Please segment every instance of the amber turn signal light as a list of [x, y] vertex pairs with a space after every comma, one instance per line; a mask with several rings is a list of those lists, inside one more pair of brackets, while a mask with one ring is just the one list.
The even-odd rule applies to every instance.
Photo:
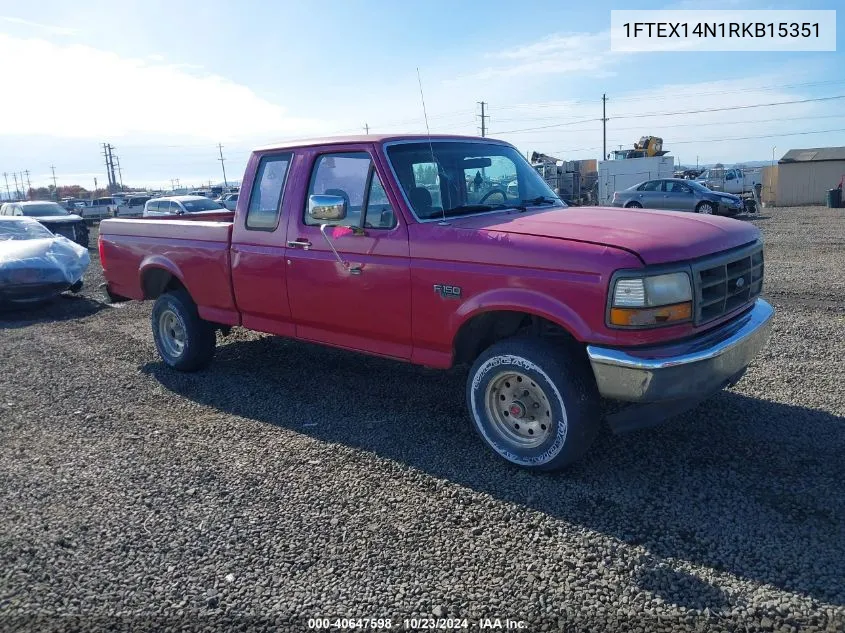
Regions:
[[631, 327], [654, 326], [676, 322], [681, 322], [690, 320], [692, 316], [692, 302], [681, 303], [659, 307], [649, 308], [611, 308], [610, 315], [610, 323], [616, 326]]

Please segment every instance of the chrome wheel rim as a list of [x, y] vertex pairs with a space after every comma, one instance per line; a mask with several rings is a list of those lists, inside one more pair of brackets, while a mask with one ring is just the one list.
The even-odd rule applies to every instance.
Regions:
[[700, 213], [704, 214], [708, 214], [708, 215], [713, 213], [713, 207], [710, 205], [705, 203], [700, 206], [699, 211]]
[[488, 385], [485, 396], [486, 412], [492, 427], [502, 439], [515, 446], [525, 449], [535, 448], [543, 444], [550, 436], [552, 432], [551, 406], [548, 398], [543, 389], [531, 377], [519, 372], [503, 372], [494, 377]]
[[176, 313], [169, 309], [162, 312], [159, 318], [159, 337], [165, 352], [168, 356], [175, 357], [181, 356], [185, 348], [187, 338], [185, 330], [181, 322]]

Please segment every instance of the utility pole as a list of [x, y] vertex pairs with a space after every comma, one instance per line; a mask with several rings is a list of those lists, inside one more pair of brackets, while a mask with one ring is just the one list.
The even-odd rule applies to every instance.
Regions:
[[113, 193], [117, 186], [117, 178], [116, 180], [114, 161], [112, 151], [115, 148], [109, 144], [107, 146], [108, 153], [109, 173], [112, 187], [109, 193]]
[[13, 176], [15, 187], [16, 194], [15, 196], [17, 200], [21, 197], [20, 194], [20, 190], [19, 190], [17, 174], [13, 172]]
[[487, 130], [486, 121], [490, 116], [486, 114], [486, 110], [485, 110], [487, 103], [483, 101], [477, 102], [481, 107], [481, 112], [480, 116], [481, 120], [481, 136], [485, 138]]
[[223, 173], [224, 181], [224, 185], [227, 189], [228, 186], [224, 163], [225, 159], [222, 154], [222, 144], [218, 142], [219, 157], [219, 162], [220, 160]]
[[58, 203], [59, 200], [59, 194], [57, 184], [57, 179], [55, 173], [55, 167], [56, 166], [52, 165], [50, 166], [52, 173], [52, 178], [54, 186], [54, 190], [55, 198]]
[[607, 120], [606, 113], [606, 105], [607, 99], [606, 94], [603, 94], [602, 99], [602, 117], [603, 143], [603, 149], [602, 160], [607, 160], [606, 139], [606, 124]]
[[107, 143], [103, 143], [103, 153], [105, 160], [106, 169], [108, 182], [109, 182], [108, 189], [109, 193], [111, 193], [113, 189], [113, 185], [111, 169], [111, 165], [109, 151], [109, 146]]
[[119, 178], [120, 189], [123, 190], [124, 187], [122, 177], [122, 170], [120, 166], [119, 157], [120, 156], [115, 155], [114, 157], [117, 163], [117, 167]]
[[364, 126], [365, 134], [369, 135], [369, 126], [367, 122], [365, 122]]
[[[25, 173], [26, 177], [27, 188], [25, 197], [28, 199], [31, 199], [31, 192], [32, 190], [30, 178], [30, 174], [29, 170], [26, 170], [22, 173]], [[23, 177], [22, 180], [23, 182]]]
[[10, 200], [11, 198], [7, 172], [4, 172], [3, 174], [5, 182], [5, 186], [7, 195], [7, 200]]

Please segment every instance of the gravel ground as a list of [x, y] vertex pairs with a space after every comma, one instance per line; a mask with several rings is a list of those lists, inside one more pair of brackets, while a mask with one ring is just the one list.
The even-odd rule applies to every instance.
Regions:
[[443, 373], [241, 331], [226, 338], [211, 369], [189, 376], [168, 371], [157, 359], [148, 325], [150, 303], [104, 307], [95, 286], [103, 279], [95, 253], [84, 296], [62, 298], [48, 308], [5, 316], [0, 325], [0, 562], [0, 630], [302, 630], [308, 617], [341, 616], [392, 618], [394, 626], [410, 616], [467, 618], [472, 630], [483, 617], [522, 620], [530, 630], [842, 631], [845, 627], [845, 499], [842, 480], [845, 449], [845, 210], [765, 209], [756, 222], [768, 241], [766, 295], [778, 309], [771, 343], [740, 384], [663, 427], [618, 437], [604, 433], [586, 460], [566, 472], [550, 475], [527, 474], [492, 458], [475, 437], [464, 408], [464, 371]]

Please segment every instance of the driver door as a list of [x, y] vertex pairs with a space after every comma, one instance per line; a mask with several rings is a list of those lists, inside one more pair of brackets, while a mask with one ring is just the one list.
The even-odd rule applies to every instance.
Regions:
[[664, 199], [665, 203], [663, 208], [670, 210], [687, 211], [692, 211], [695, 207], [695, 197], [693, 193], [692, 188], [685, 184], [667, 179], [664, 183]]
[[[382, 185], [384, 173], [371, 152], [371, 147], [358, 145], [329, 152], [310, 151], [305, 161], [310, 167], [309, 183], [301, 199], [292, 205], [288, 220], [286, 259], [289, 303], [298, 338], [396, 358], [409, 359], [412, 351], [411, 328], [411, 288], [408, 231], [397, 205]], [[341, 197], [346, 205], [346, 218], [330, 221], [318, 221], [309, 215], [309, 198], [312, 194]], [[321, 232], [321, 225], [330, 223], [334, 225]]]

